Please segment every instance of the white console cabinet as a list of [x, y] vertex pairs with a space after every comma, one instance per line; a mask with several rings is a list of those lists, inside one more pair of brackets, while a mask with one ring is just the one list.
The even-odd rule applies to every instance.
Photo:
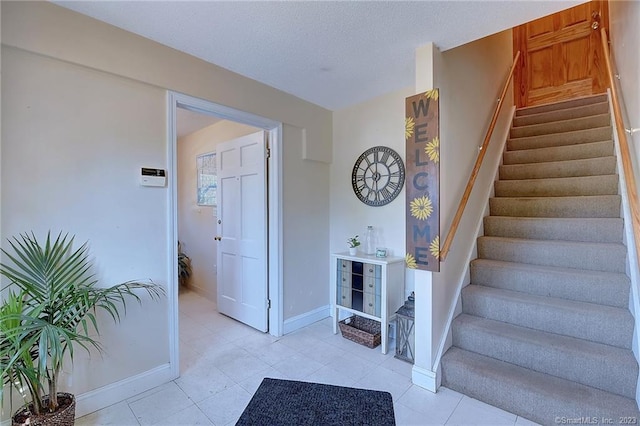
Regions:
[[334, 334], [338, 332], [338, 322], [343, 318], [352, 314], [372, 319], [381, 323], [381, 339], [382, 353], [386, 354], [388, 350], [389, 323], [395, 318], [395, 312], [404, 304], [404, 277], [405, 265], [404, 258], [398, 257], [379, 258], [373, 255], [360, 254], [353, 256], [346, 253], [334, 253], [331, 258], [332, 262], [332, 268], [331, 276], [333, 327]]

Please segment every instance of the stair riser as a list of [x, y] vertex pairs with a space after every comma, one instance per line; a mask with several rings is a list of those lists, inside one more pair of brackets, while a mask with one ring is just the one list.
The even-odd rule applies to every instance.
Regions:
[[614, 155], [614, 145], [612, 140], [598, 142], [564, 146], [536, 149], [513, 151], [504, 152], [503, 161], [505, 165], [563, 161], [596, 158]]
[[582, 306], [570, 307], [545, 303], [540, 300], [529, 300], [525, 301], [517, 299], [492, 297], [490, 293], [473, 291], [472, 286], [468, 286], [462, 292], [462, 305], [464, 313], [542, 331], [588, 340], [599, 343], [630, 349], [633, 335], [633, 319], [628, 311], [614, 308], [585, 310], [581, 310]]
[[607, 102], [607, 94], [602, 94], [602, 95], [587, 97], [549, 104], [519, 109], [515, 112], [517, 117], [554, 111], [563, 110], [589, 105]]
[[494, 216], [545, 217], [568, 217], [578, 218], [582, 217], [591, 218], [603, 217], [613, 218], [620, 217], [620, 206], [621, 200], [620, 196], [614, 195], [605, 195], [601, 196], [597, 196], [541, 198], [490, 198], [490, 214]]
[[604, 305], [626, 309], [629, 305], [630, 287], [629, 279], [623, 274], [607, 274], [585, 273], [579, 274], [556, 270], [531, 267], [524, 265], [516, 265], [509, 267], [495, 266], [480, 259], [472, 262], [471, 267], [471, 283], [478, 285], [535, 295]]
[[607, 218], [586, 219], [530, 218], [487, 216], [484, 220], [484, 236], [519, 238], [541, 240], [561, 240], [583, 242], [622, 243], [623, 225], [622, 219]]
[[600, 115], [588, 117], [577, 118], [569, 120], [555, 122], [541, 123], [533, 125], [514, 127], [510, 130], [510, 138], [517, 138], [561, 133], [608, 126], [612, 123], [608, 113]]
[[498, 197], [555, 197], [589, 195], [614, 195], [618, 193], [618, 179], [617, 175], [608, 175], [604, 176], [596, 176], [542, 179], [518, 180], [508, 180], [495, 182], [495, 195]]
[[616, 158], [612, 156], [602, 158], [562, 161], [543, 163], [522, 164], [514, 165], [502, 165], [499, 169], [499, 178], [502, 180], [511, 180], [534, 179], [592, 176], [612, 175], [616, 173]]
[[531, 240], [507, 239], [487, 237], [479, 237], [478, 242], [478, 258], [539, 265], [561, 267], [610, 272], [624, 273], [626, 265], [626, 249], [623, 245], [590, 243], [554, 242], [550, 242]]
[[514, 127], [532, 125], [556, 121], [562, 121], [576, 118], [609, 113], [609, 106], [607, 102], [600, 103], [573, 108], [558, 110], [545, 113], [525, 115], [514, 118]]
[[611, 140], [612, 136], [612, 128], [608, 126], [599, 128], [575, 131], [566, 133], [508, 139], [507, 144], [507, 151], [535, 149], [570, 145], [574, 145]]
[[488, 325], [474, 321], [466, 321], [461, 317], [454, 321], [452, 330], [454, 346], [526, 368], [604, 390], [629, 398], [635, 398], [636, 381], [638, 374], [638, 366], [631, 353], [610, 346], [586, 344], [574, 339], [559, 339], [554, 335], [525, 331], [526, 339], [520, 338], [520, 332], [498, 323], [495, 329], [490, 328], [493, 324]]
[[591, 418], [600, 419], [604, 418], [617, 420], [622, 417], [638, 418], [638, 411], [634, 400], [614, 395], [585, 386], [546, 376], [542, 373], [530, 372], [513, 365], [498, 362], [479, 355], [467, 354], [481, 360], [479, 362], [460, 355], [467, 351], [451, 350], [442, 358], [442, 385], [446, 387], [536, 422], [543, 425], [554, 425], [565, 419]]

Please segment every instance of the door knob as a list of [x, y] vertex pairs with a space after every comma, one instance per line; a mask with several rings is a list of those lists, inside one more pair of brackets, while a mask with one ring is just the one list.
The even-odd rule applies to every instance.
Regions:
[[597, 30], [599, 27], [599, 23], [597, 21], [593, 21], [595, 22], [592, 22], [591, 26], [593, 30]]
[[213, 238], [215, 239], [213, 240], [220, 241], [221, 241], [222, 237], [218, 236], [217, 236]]

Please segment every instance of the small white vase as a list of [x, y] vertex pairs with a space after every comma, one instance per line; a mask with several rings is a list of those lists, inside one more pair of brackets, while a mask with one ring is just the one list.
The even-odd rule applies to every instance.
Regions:
[[349, 253], [351, 256], [355, 256], [357, 253], [357, 249], [358, 251], [357, 247], [350, 247], [349, 249]]

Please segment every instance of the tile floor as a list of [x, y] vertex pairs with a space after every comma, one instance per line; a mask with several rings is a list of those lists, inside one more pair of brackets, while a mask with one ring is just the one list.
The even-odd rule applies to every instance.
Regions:
[[369, 349], [333, 334], [329, 318], [280, 338], [264, 334], [216, 312], [215, 304], [191, 291], [183, 291], [179, 296], [180, 320], [180, 378], [77, 420], [75, 425], [214, 425], [219, 426], [234, 425], [264, 377], [280, 378], [388, 391], [393, 397], [397, 425], [533, 425], [530, 421], [481, 402], [444, 387], [434, 394], [411, 383], [411, 365], [394, 358], [392, 353], [383, 356], [378, 349]]

